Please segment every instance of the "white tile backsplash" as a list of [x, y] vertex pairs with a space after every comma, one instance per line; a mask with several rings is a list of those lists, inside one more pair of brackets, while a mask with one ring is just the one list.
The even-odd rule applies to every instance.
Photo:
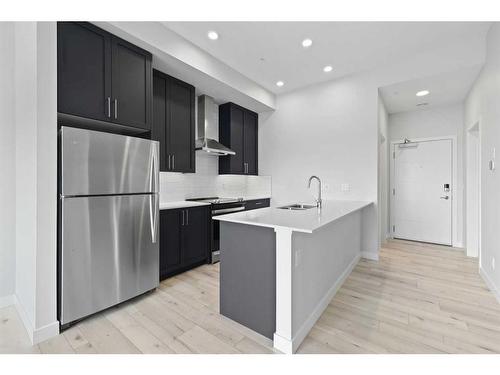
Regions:
[[187, 198], [217, 196], [224, 197], [243, 197], [248, 198], [271, 197], [272, 189], [271, 176], [265, 176], [218, 175], [218, 158], [201, 152], [196, 152], [196, 173], [182, 174], [182, 173], [160, 172], [160, 200], [163, 202], [168, 202], [184, 200]]

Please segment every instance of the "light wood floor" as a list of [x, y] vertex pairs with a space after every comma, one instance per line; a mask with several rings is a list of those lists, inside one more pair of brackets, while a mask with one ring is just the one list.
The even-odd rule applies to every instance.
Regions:
[[[381, 251], [379, 262], [361, 260], [339, 291], [299, 349], [297, 353], [500, 353], [500, 306], [479, 276], [477, 260], [466, 257], [462, 251], [439, 246], [395, 240], [387, 243]], [[0, 352], [83, 353], [273, 353], [271, 341], [218, 314], [219, 265], [206, 265], [162, 282], [157, 291], [83, 321], [60, 335], [34, 347], [29, 345], [27, 336], [14, 308], [10, 307], [0, 310]]]

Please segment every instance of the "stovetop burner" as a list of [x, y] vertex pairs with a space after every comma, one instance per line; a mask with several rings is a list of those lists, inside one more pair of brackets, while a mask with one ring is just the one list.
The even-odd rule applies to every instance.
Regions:
[[244, 198], [238, 197], [240, 198], [231, 198], [211, 197], [207, 197], [203, 198], [195, 198], [185, 199], [188, 201], [193, 201], [204, 202], [214, 204], [233, 203], [242, 202]]

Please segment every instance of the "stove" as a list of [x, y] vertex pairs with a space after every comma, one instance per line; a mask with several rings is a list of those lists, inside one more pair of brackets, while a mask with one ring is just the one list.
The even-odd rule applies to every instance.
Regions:
[[[185, 199], [188, 201], [192, 201], [210, 203], [211, 205], [211, 215], [212, 217], [220, 215], [238, 212], [247, 210], [243, 198], [232, 198], [210, 197], [206, 197], [204, 198], [197, 198]], [[211, 227], [211, 251], [212, 255], [211, 260], [213, 264], [220, 261], [220, 223], [216, 220], [212, 220]]]

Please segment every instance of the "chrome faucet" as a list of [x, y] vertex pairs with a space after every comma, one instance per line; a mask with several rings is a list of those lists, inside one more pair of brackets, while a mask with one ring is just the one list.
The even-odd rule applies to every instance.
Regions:
[[322, 201], [321, 190], [322, 185], [321, 180], [320, 178], [314, 175], [310, 177], [308, 181], [308, 188], [310, 188], [312, 179], [316, 179], [318, 182], [318, 196], [316, 200], [316, 204], [318, 208], [321, 208], [322, 206]]

